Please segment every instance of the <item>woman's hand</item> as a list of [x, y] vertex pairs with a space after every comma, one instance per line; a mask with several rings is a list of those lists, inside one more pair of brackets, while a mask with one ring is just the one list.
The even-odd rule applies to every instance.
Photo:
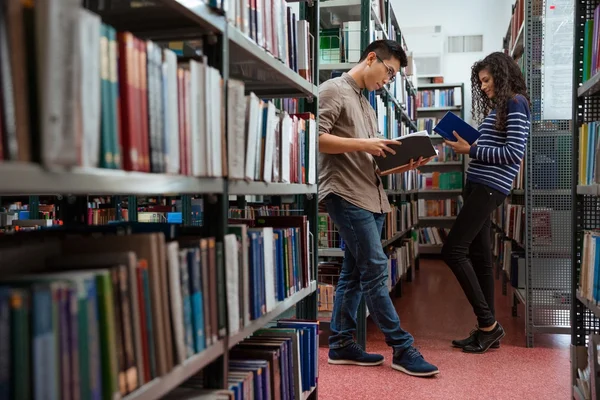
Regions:
[[461, 154], [468, 154], [470, 150], [471, 147], [468, 142], [460, 137], [456, 131], [452, 131], [457, 140], [456, 142], [445, 140], [445, 143], [449, 146], [453, 148], [456, 153]]
[[372, 155], [377, 156], [386, 157], [386, 152], [393, 154], [397, 153], [389, 146], [397, 146], [402, 144], [400, 141], [394, 140], [375, 138], [371, 138], [369, 139], [364, 139], [361, 147], [363, 151], [367, 152]]

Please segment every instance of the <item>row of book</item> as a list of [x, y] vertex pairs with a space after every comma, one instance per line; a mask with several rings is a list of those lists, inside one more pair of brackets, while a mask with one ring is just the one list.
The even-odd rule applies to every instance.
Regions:
[[431, 117], [423, 118], [425, 117], [421, 117], [416, 119], [417, 130], [421, 131], [426, 130], [430, 136], [436, 134], [433, 130], [433, 129], [437, 124], [440, 120], [440, 118]]
[[[65, 19], [60, 23], [45, 6], [11, 1], [11, 20], [7, 21], [10, 40], [4, 35], [0, 40], [11, 56], [3, 61], [1, 89], [5, 95], [0, 110], [0, 159], [10, 161], [39, 162], [47, 166], [102, 168], [211, 177], [229, 176], [233, 178], [295, 183], [316, 182], [316, 138], [314, 117], [310, 114], [289, 114], [285, 111], [279, 112], [272, 101], [259, 99], [253, 92], [246, 96], [243, 82], [230, 79], [226, 88], [219, 71], [211, 66], [204, 55], [180, 62], [175, 52], [162, 43], [141, 39], [126, 31], [119, 31], [102, 21], [97, 15], [69, 1], [51, 3]], [[62, 41], [41, 33], [46, 27], [59, 37], [69, 36], [68, 46], [62, 49]], [[33, 20], [36, 29], [25, 29]], [[63, 22], [69, 29], [61, 32]]]
[[244, 96], [244, 84], [239, 81], [228, 80], [229, 89], [228, 94], [229, 109], [233, 111], [228, 116], [228, 125], [229, 129], [227, 146], [229, 167], [228, 172], [229, 179], [242, 179], [272, 182], [316, 184], [317, 134], [316, 120], [314, 114], [307, 112], [299, 114], [289, 114], [285, 111], [279, 111], [272, 100], [262, 100], [253, 93]]
[[579, 130], [579, 158], [578, 185], [590, 185], [600, 183], [600, 122], [590, 122], [592, 123], [582, 124]]
[[513, 245], [513, 241], [504, 239], [502, 242], [502, 270], [513, 288], [522, 289], [526, 287], [526, 277], [525, 254], [524, 250], [517, 245]]
[[416, 98], [417, 107], [429, 108], [436, 107], [462, 106], [462, 90], [459, 86], [454, 88], [442, 89], [422, 89], [418, 91]]
[[310, 29], [309, 20], [300, 20], [292, 8], [283, 0], [268, 0], [250, 1], [228, 0], [227, 5], [226, 17], [231, 26], [238, 30], [275, 58], [308, 81], [313, 83], [314, 79], [310, 63], [313, 58], [313, 50], [311, 46]]
[[[233, 335], [272, 309], [281, 301], [308, 286], [312, 278], [308, 253], [308, 223], [305, 217], [262, 217], [254, 221], [254, 226], [230, 224], [223, 244], [206, 235], [202, 227], [187, 227], [168, 224], [131, 223], [72, 230], [57, 228], [29, 234], [4, 236], [5, 244], [0, 256], [4, 260], [0, 308], [16, 310], [2, 314], [0, 325], [4, 332], [18, 332], [15, 336], [2, 335], [0, 346], [2, 360], [13, 360], [11, 349], [17, 349], [20, 355], [30, 353], [32, 358], [10, 364], [1, 380], [20, 393], [51, 398], [111, 398], [128, 394], [157, 377], [163, 376], [191, 357], [216, 344], [228, 334]], [[14, 322], [9, 316], [13, 312], [20, 317]]]
[[600, 72], [600, 5], [597, 5], [594, 10], [593, 19], [586, 20], [584, 28], [585, 29], [583, 47], [584, 51], [583, 58], [583, 69], [582, 84], [595, 75]]
[[397, 191], [410, 191], [414, 190], [418, 188], [418, 181], [419, 171], [415, 170], [411, 170], [403, 173], [397, 174], [393, 174], [381, 177], [384, 187], [388, 190]]
[[287, 319], [280, 319], [271, 327], [261, 329], [232, 348], [229, 352], [228, 377], [227, 389], [211, 389], [202, 372], [194, 375], [164, 398], [173, 400], [190, 399], [194, 398], [235, 400], [268, 399], [302, 399], [316, 388], [318, 379], [318, 345], [319, 325], [318, 321]]
[[416, 256], [416, 248], [415, 241], [411, 238], [406, 238], [398, 245], [393, 247], [388, 256], [388, 281], [387, 279], [388, 290], [391, 291], [406, 274], [411, 267], [414, 271]]
[[230, 207], [228, 211], [229, 218], [240, 219], [248, 219], [252, 220], [260, 216], [287, 216], [296, 215], [299, 211], [295, 205], [287, 203], [280, 206], [266, 205], [247, 206], [242, 209]]
[[414, 199], [410, 201], [404, 201], [397, 204], [391, 204], [391, 212], [386, 214], [386, 218], [384, 222], [384, 226], [382, 232], [382, 240], [390, 240], [397, 232], [404, 232], [414, 226], [418, 223], [417, 212], [417, 203]]
[[419, 244], [440, 246], [443, 245], [451, 229], [446, 228], [436, 227], [424, 227], [419, 229], [418, 240]]
[[449, 146], [445, 143], [434, 143], [434, 147], [438, 153], [436, 157], [431, 161], [440, 163], [449, 162], [463, 161], [463, 154], [457, 154], [452, 147]]
[[[507, 47], [511, 50], [513, 49], [517, 41], [520, 32], [523, 27], [525, 16], [525, 0], [516, 0], [515, 4], [512, 7], [512, 12], [510, 24], [510, 40]], [[521, 32], [522, 36], [524, 34]]]
[[443, 199], [424, 199], [422, 198], [418, 199], [418, 217], [448, 217], [457, 216], [464, 205], [464, 201], [461, 195], [455, 197]]
[[418, 180], [418, 188], [428, 190], [455, 190], [463, 188], [463, 175], [461, 171], [449, 172], [440, 172], [436, 171], [434, 172], [420, 173], [417, 178]]

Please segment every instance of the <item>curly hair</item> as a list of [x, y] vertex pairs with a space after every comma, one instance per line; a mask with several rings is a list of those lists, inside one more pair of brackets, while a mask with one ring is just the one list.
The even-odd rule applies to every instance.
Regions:
[[[496, 111], [496, 130], [504, 131], [506, 126], [506, 122], [508, 110], [508, 101], [516, 95], [521, 94], [530, 102], [525, 81], [517, 63], [507, 54], [500, 52], [495, 52], [490, 54], [482, 60], [475, 63], [472, 67], [471, 83], [472, 101], [472, 112], [473, 118], [479, 125], [483, 120], [495, 107]], [[493, 78], [494, 86], [494, 96], [491, 100], [481, 89], [481, 83], [479, 79], [479, 73], [486, 68]]]

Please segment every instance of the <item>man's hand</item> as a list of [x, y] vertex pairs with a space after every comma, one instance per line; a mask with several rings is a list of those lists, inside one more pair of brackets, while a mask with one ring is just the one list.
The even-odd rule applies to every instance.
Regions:
[[422, 166], [428, 163], [433, 160], [436, 156], [432, 156], [424, 160], [422, 159], [424, 158], [420, 157], [416, 164], [416, 167]]
[[460, 137], [456, 131], [452, 131], [457, 140], [457, 142], [456, 142], [445, 140], [445, 143], [449, 146], [453, 148], [456, 153], [461, 154], [468, 154], [470, 150], [471, 147], [468, 142]]
[[386, 139], [374, 138], [364, 139], [362, 143], [362, 150], [372, 155], [377, 156], [386, 157], [386, 152], [393, 154], [397, 153], [389, 146], [398, 146], [402, 144], [400, 141]]

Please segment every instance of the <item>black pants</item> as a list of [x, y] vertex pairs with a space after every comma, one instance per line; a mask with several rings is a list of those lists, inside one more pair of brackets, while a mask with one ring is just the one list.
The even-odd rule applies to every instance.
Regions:
[[489, 327], [495, 322], [493, 265], [491, 234], [491, 213], [504, 201], [507, 196], [501, 192], [482, 184], [467, 181], [463, 192], [464, 204], [447, 238], [442, 250], [443, 258], [455, 275], [474, 311], [480, 327]]

